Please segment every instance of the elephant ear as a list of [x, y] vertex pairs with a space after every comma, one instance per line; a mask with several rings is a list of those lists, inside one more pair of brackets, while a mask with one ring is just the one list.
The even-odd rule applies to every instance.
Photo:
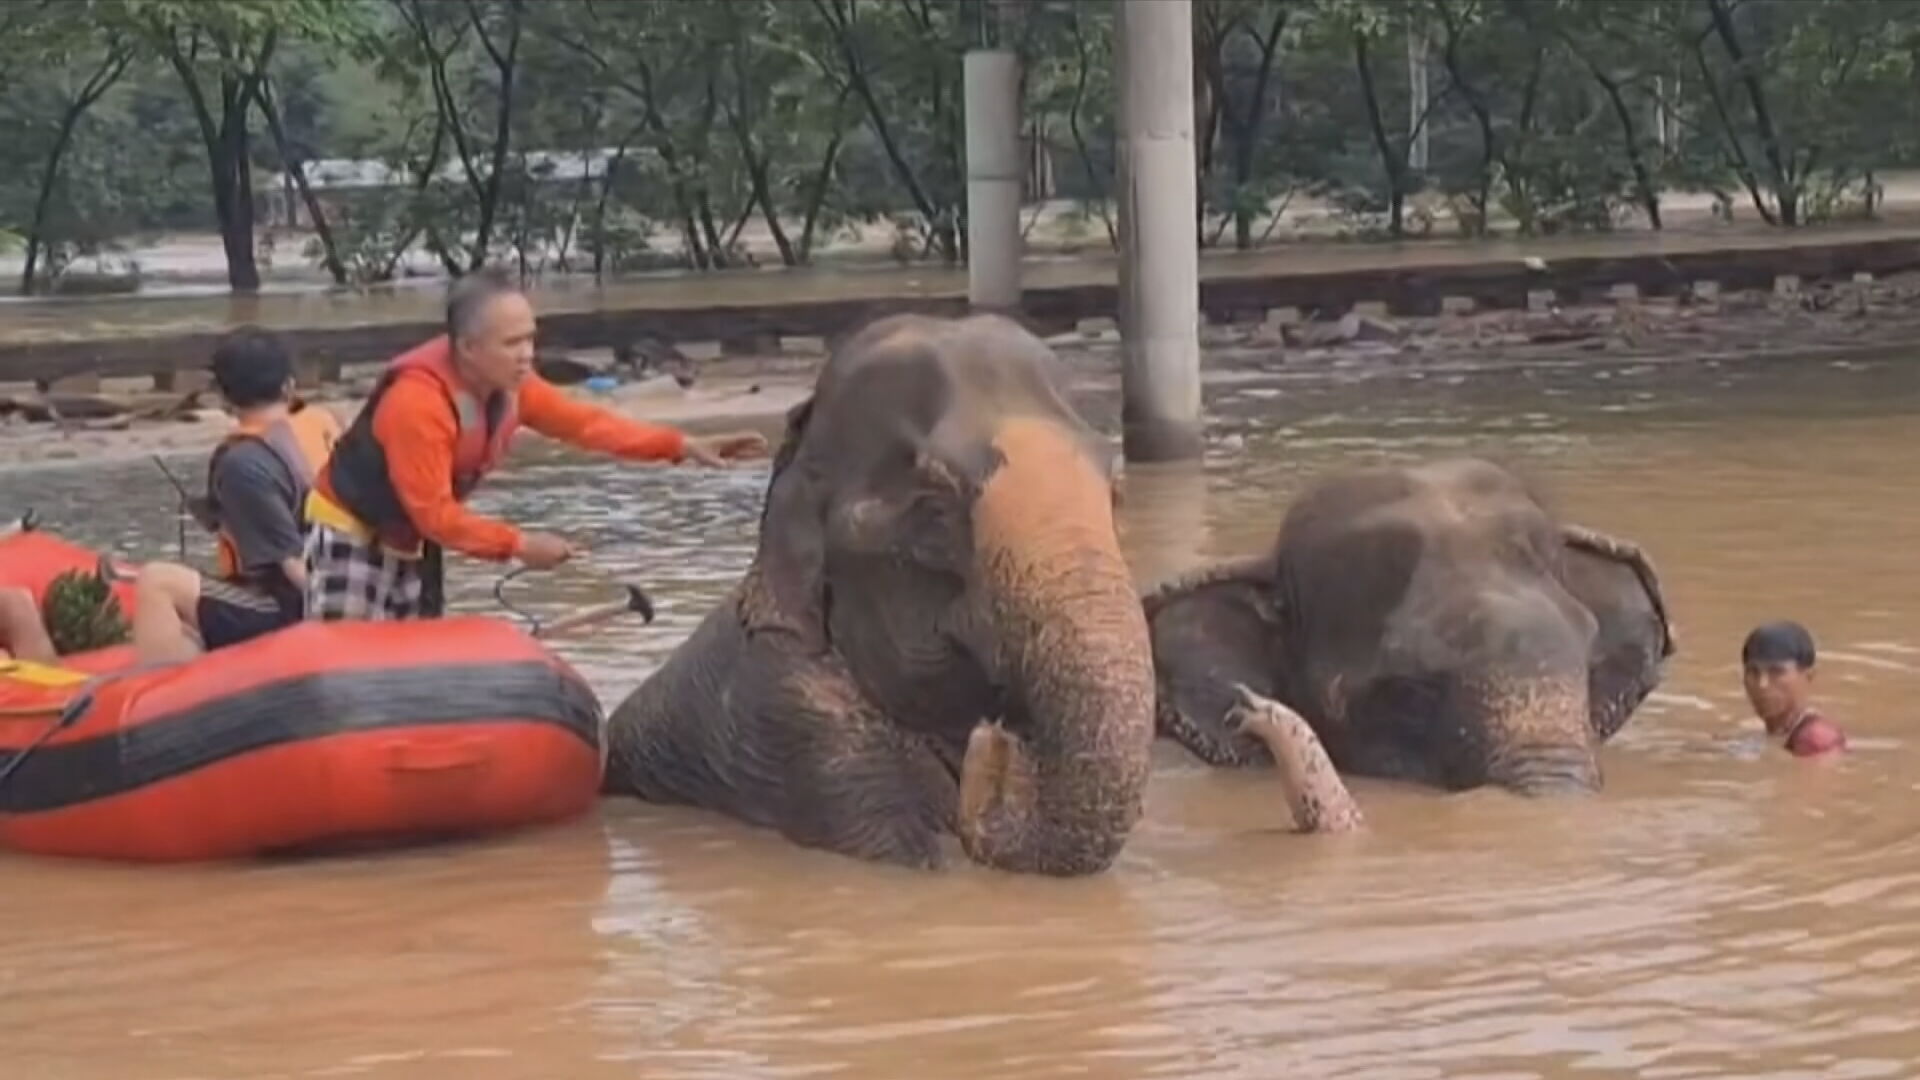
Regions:
[[825, 530], [826, 490], [823, 481], [800, 456], [815, 401], [810, 397], [789, 411], [785, 434], [772, 463], [772, 473], [760, 523], [757, 555], [745, 576], [738, 604], [739, 618], [749, 635], [768, 632], [783, 633], [797, 639], [808, 653], [826, 649], [825, 608]]
[[1677, 642], [1660, 582], [1650, 559], [1639, 546], [1578, 525], [1564, 525], [1561, 531], [1566, 555], [1565, 588], [1594, 615], [1598, 627], [1589, 667], [1590, 720], [1597, 737], [1604, 742], [1617, 732], [1660, 681], [1663, 662], [1676, 652]]
[[1236, 702], [1235, 684], [1242, 684], [1259, 695], [1285, 700], [1276, 680], [1284, 630], [1276, 579], [1270, 558], [1224, 564], [1168, 583], [1144, 598], [1156, 678], [1156, 728], [1159, 736], [1173, 739], [1201, 759], [1213, 765], [1245, 765], [1266, 760], [1266, 752], [1259, 740], [1230, 731], [1226, 715]]

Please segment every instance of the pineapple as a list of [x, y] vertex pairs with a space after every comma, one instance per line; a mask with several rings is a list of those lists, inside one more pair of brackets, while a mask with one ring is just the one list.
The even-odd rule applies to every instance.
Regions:
[[49, 584], [43, 605], [43, 619], [57, 654], [64, 655], [122, 644], [130, 640], [130, 626], [107, 580], [97, 572], [73, 570], [62, 573]]

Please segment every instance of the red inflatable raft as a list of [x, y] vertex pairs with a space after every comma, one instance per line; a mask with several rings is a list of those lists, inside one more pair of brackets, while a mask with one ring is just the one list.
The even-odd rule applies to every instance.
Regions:
[[[0, 661], [0, 847], [43, 854], [160, 861], [231, 858], [276, 852], [376, 846], [567, 820], [592, 807], [602, 769], [602, 712], [596, 697], [576, 672], [520, 629], [495, 618], [459, 617], [423, 622], [308, 622], [177, 665], [135, 669], [123, 648], [64, 659], [59, 667]], [[35, 562], [45, 581], [73, 564], [94, 567], [98, 557], [40, 533], [0, 537], [0, 584], [25, 584], [19, 552], [65, 552], [65, 558]]]

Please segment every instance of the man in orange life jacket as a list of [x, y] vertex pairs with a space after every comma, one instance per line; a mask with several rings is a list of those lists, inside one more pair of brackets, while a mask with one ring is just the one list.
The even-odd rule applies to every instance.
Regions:
[[143, 565], [136, 580], [136, 607], [132, 621], [133, 643], [142, 661], [179, 661], [200, 654], [188, 631], [190, 627], [208, 651], [241, 642], [301, 620], [306, 587], [303, 508], [311, 482], [341, 432], [337, 419], [323, 407], [294, 402], [292, 360], [278, 337], [257, 327], [240, 327], [226, 336], [212, 356], [213, 380], [238, 422], [211, 455], [206, 496], [195, 516], [216, 533], [217, 576], [205, 577], [190, 567], [158, 561]]
[[478, 483], [501, 462], [519, 425], [581, 448], [629, 460], [693, 461], [720, 467], [730, 458], [764, 452], [767, 440], [755, 433], [692, 439], [676, 429], [642, 423], [569, 397], [533, 372], [536, 324], [531, 304], [509, 277], [485, 269], [454, 282], [447, 300], [446, 333], [396, 357], [333, 452], [308, 501], [306, 613], [309, 619], [398, 619], [439, 616], [444, 611], [442, 548], [492, 562], [514, 559], [534, 568], [556, 567], [576, 553], [566, 539], [474, 514], [462, 504]]

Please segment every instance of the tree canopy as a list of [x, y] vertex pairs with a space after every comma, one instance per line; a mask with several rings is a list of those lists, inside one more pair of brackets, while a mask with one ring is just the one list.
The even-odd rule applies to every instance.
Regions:
[[[1009, 47], [1021, 54], [1030, 200], [1070, 203], [1069, 220], [1111, 243], [1115, 89], [1110, 0], [46, 0], [0, 5], [1, 238], [26, 249], [22, 290], [44, 287], [74, 261], [162, 229], [218, 232], [234, 289], [256, 289], [275, 228], [298, 227], [304, 259], [342, 283], [389, 280], [419, 253], [449, 274], [505, 259], [528, 273], [731, 268], [769, 257], [800, 266], [851, 224], [890, 228], [897, 259], [965, 259], [963, 56], [972, 47]], [[1876, 209], [1879, 173], [1915, 159], [1920, 10], [1903, 0], [1194, 0], [1197, 243], [1250, 248], [1273, 239], [1295, 199], [1319, 201], [1354, 235], [1539, 233], [1661, 225], [1665, 193], [1691, 189], [1783, 228]]]

